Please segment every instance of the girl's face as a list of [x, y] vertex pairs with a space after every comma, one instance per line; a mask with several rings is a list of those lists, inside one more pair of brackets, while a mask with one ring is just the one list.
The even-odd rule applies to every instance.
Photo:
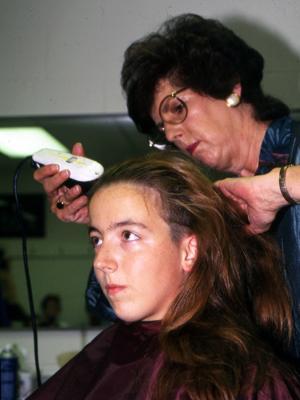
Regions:
[[151, 320], [161, 320], [165, 315], [170, 305], [178, 293], [187, 273], [191, 270], [195, 251], [195, 237], [186, 235], [177, 244], [172, 241], [168, 224], [160, 217], [160, 198], [154, 190], [146, 189], [130, 183], [117, 183], [101, 189], [92, 197], [89, 208], [90, 216], [90, 237], [95, 251], [94, 264], [95, 273], [103, 291], [118, 317], [124, 321]]

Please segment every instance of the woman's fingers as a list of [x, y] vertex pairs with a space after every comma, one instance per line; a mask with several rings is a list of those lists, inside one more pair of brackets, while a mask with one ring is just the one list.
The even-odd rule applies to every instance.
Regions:
[[78, 142], [74, 144], [72, 148], [72, 154], [79, 156], [85, 156], [85, 151], [83, 145], [79, 142]]
[[[59, 166], [55, 164], [50, 164], [37, 169], [34, 173], [34, 179], [38, 182], [42, 184], [43, 188], [49, 199], [51, 211], [62, 221], [67, 222], [88, 223], [89, 220], [88, 215], [88, 210], [87, 206], [88, 200], [86, 196], [82, 195], [82, 190], [80, 185], [76, 185], [71, 188], [67, 188], [64, 184], [70, 176], [70, 172], [66, 170], [59, 171]], [[79, 156], [84, 156], [85, 152], [81, 143], [75, 143], [72, 149], [72, 154]]]
[[56, 192], [64, 183], [69, 177], [70, 173], [67, 169], [59, 172], [59, 168], [56, 164], [52, 164], [40, 168], [34, 172], [34, 179], [38, 182], [42, 184], [45, 191], [48, 196], [50, 196]]
[[[67, 222], [74, 222], [87, 224], [89, 221], [88, 214], [88, 210], [87, 203], [88, 205], [88, 200], [87, 196], [83, 195], [76, 198], [69, 196], [68, 198], [73, 200], [69, 202], [66, 198], [65, 194], [60, 196], [60, 194], [55, 198], [53, 198], [52, 202], [50, 207], [52, 212], [62, 221]], [[57, 208], [57, 202], [63, 203], [63, 208]]]

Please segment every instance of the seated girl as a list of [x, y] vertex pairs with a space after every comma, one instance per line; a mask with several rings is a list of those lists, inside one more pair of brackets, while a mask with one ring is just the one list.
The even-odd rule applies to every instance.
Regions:
[[90, 222], [89, 235], [95, 252], [94, 269], [100, 285], [119, 320], [102, 332], [72, 360], [28, 398], [32, 400], [65, 399], [110, 400], [188, 400], [202, 399], [207, 400], [259, 400], [300, 399], [300, 387], [293, 368], [280, 357], [291, 336], [291, 309], [287, 290], [280, 270], [276, 251], [268, 238], [261, 236], [249, 236], [244, 228], [246, 223], [235, 208], [217, 192], [199, 170], [194, 162], [175, 152], [151, 153], [147, 158], [128, 161], [107, 171], [92, 190], [89, 203]]

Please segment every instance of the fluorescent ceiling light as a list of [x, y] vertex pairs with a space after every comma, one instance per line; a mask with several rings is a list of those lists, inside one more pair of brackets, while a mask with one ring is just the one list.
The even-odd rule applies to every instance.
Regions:
[[22, 158], [31, 155], [36, 152], [44, 148], [49, 148], [57, 150], [65, 151], [69, 151], [64, 145], [57, 140], [44, 129], [39, 127], [0, 127], [0, 152], [10, 157], [15, 158]]

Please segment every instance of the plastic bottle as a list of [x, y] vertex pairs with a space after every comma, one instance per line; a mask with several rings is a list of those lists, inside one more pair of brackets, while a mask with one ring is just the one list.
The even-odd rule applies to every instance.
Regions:
[[31, 369], [29, 365], [28, 355], [28, 351], [24, 348], [14, 344], [12, 348], [14, 352], [18, 359], [18, 395], [17, 400], [25, 400], [30, 395], [33, 390], [33, 376]]
[[15, 400], [17, 399], [18, 361], [17, 357], [12, 349], [12, 345], [8, 344], [2, 350], [0, 354], [0, 400]]

